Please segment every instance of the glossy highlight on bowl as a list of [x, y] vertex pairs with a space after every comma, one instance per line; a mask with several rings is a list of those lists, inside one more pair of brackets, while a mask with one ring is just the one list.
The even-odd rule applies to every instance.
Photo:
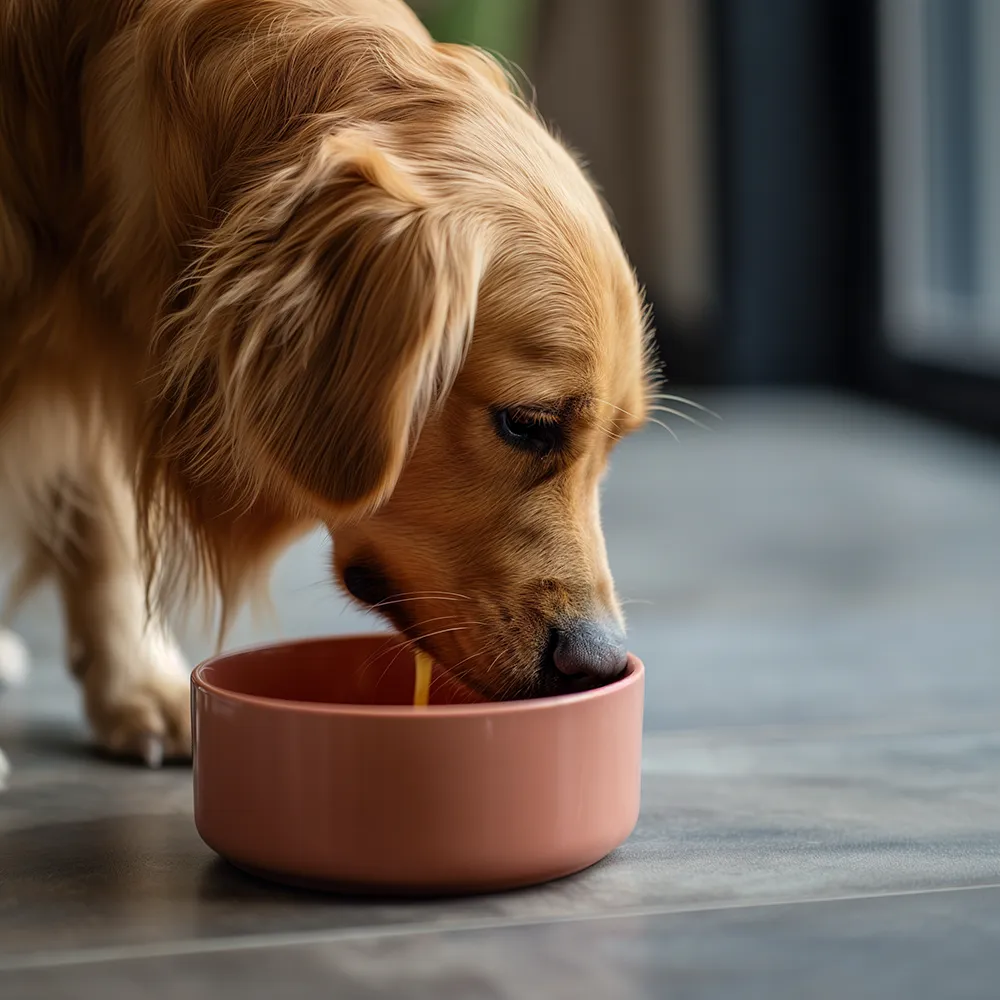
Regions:
[[240, 867], [284, 881], [358, 892], [439, 894], [495, 890], [544, 881], [573, 873], [595, 863], [624, 841], [634, 828], [639, 806], [644, 666], [633, 656], [624, 677], [603, 688], [564, 696], [512, 702], [486, 702], [435, 669], [428, 707], [413, 707], [414, 657], [393, 635], [367, 635], [304, 640], [225, 654], [202, 663], [192, 674], [195, 819], [200, 836], [218, 853]]

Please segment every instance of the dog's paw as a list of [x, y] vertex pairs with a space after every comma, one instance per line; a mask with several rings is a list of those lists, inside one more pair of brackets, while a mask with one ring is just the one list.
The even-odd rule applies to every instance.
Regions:
[[150, 768], [159, 767], [165, 759], [183, 759], [191, 756], [190, 703], [188, 677], [157, 674], [136, 681], [116, 690], [102, 692], [96, 697], [88, 697], [88, 715], [96, 738], [101, 747], [113, 755], [143, 760]]
[[158, 642], [154, 649], [143, 651], [152, 661], [145, 670], [137, 670], [134, 665], [126, 672], [106, 674], [107, 682], [87, 684], [86, 697], [88, 717], [99, 745], [112, 755], [142, 760], [151, 768], [159, 767], [165, 759], [189, 759], [191, 755], [190, 671], [172, 644]]
[[0, 628], [0, 690], [22, 684], [27, 674], [29, 659], [29, 654], [26, 646], [20, 636], [6, 628]]

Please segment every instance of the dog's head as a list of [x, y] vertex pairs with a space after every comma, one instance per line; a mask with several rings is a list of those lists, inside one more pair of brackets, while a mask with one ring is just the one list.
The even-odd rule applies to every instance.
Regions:
[[234, 204], [193, 274], [190, 294], [172, 321], [166, 363], [171, 420], [196, 435], [174, 450], [189, 483], [216, 484], [212, 503], [186, 512], [202, 524], [225, 509], [280, 510], [282, 519], [319, 518], [330, 527], [336, 575], [354, 597], [383, 614], [441, 663], [488, 696], [521, 697], [610, 680], [625, 668], [624, 626], [607, 561], [599, 514], [599, 487], [613, 444], [643, 421], [649, 382], [641, 298], [628, 262], [599, 199], [576, 162], [517, 100], [464, 57], [438, 49], [437, 90], [426, 79], [407, 96], [382, 95], [394, 111], [379, 124], [348, 126], [323, 118], [302, 132], [297, 161], [261, 175]]

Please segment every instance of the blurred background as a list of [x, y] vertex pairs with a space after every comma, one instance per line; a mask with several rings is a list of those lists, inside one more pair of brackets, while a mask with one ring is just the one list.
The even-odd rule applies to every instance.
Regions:
[[514, 62], [534, 84], [540, 111], [585, 159], [606, 197], [651, 300], [668, 377], [681, 384], [834, 386], [894, 400], [997, 431], [1000, 426], [1000, 281], [1000, 196], [1000, 3], [985, 0], [418, 0], [417, 8], [437, 38], [478, 44]]

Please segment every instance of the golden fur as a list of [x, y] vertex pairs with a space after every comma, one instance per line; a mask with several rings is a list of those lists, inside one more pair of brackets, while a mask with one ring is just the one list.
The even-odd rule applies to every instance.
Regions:
[[[383, 611], [441, 662], [493, 696], [539, 691], [538, 660], [551, 624], [567, 614], [621, 620], [599, 530], [598, 483], [612, 444], [643, 420], [648, 382], [640, 294], [604, 209], [579, 167], [512, 90], [496, 63], [471, 48], [434, 44], [410, 10], [396, 0], [2, 0], [0, 24], [0, 493], [15, 542], [27, 549], [25, 585], [51, 571], [64, 594], [74, 664], [99, 741], [124, 753], [142, 752], [151, 734], [184, 753], [188, 738], [186, 678], [160, 614], [165, 602], [216, 589], [229, 615], [285, 543], [320, 522], [332, 533], [337, 573], [361, 564], [386, 592]], [[495, 412], [516, 406], [560, 420], [561, 447], [551, 456], [527, 455], [498, 439]], [[145, 628], [147, 583], [155, 621]]]

